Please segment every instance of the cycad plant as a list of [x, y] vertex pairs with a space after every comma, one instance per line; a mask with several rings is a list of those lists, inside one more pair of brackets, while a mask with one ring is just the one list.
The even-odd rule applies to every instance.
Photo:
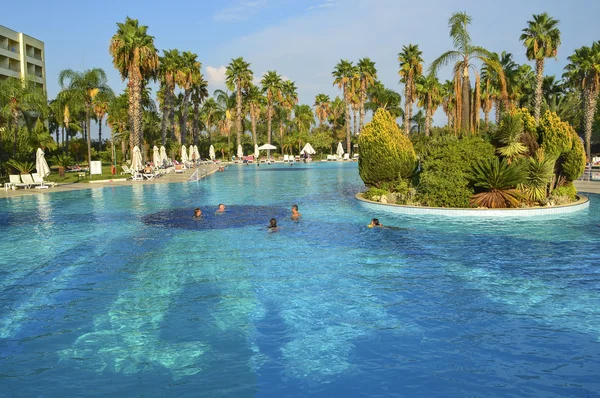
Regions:
[[526, 167], [527, 175], [524, 182], [520, 187], [524, 196], [529, 202], [538, 203], [542, 202], [547, 198], [549, 185], [554, 175], [554, 170], [556, 159], [545, 156], [543, 149], [539, 148], [535, 155], [527, 159], [524, 167]]
[[525, 181], [527, 174], [521, 163], [509, 164], [506, 159], [500, 160], [496, 157], [490, 160], [479, 162], [474, 166], [474, 186], [482, 189], [485, 191], [473, 195], [471, 199], [471, 204], [480, 207], [495, 208], [518, 207], [522, 198], [522, 193], [516, 188]]
[[524, 134], [524, 126], [520, 116], [516, 115], [506, 114], [502, 119], [496, 135], [501, 146], [496, 151], [506, 159], [509, 165], [514, 159], [519, 157], [527, 152], [527, 147], [521, 142]]

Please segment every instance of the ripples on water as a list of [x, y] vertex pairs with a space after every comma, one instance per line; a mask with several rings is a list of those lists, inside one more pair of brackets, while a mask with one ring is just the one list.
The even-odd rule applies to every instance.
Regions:
[[[25, 396], [119, 395], [124, 396], [391, 396], [595, 396], [600, 390], [600, 316], [598, 234], [598, 198], [593, 195], [589, 212], [540, 220], [487, 220], [469, 221], [370, 214], [352, 198], [361, 186], [354, 163], [296, 167], [234, 167], [198, 183], [145, 185], [15, 198], [0, 202], [0, 232], [0, 395]], [[398, 229], [369, 229], [365, 226], [373, 216]], [[289, 219], [290, 204], [298, 204], [303, 217], [299, 223]], [[271, 235], [265, 228], [271, 216], [277, 218], [282, 229]], [[201, 207], [205, 216], [199, 221], [191, 218], [194, 207]], [[226, 215], [214, 215], [218, 202], [229, 206]]]

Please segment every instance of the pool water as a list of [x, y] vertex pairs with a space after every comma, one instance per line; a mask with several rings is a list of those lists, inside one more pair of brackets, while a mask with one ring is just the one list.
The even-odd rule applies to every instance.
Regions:
[[[254, 166], [233, 166], [200, 182], [96, 189], [13, 198], [0, 201], [0, 396], [62, 397], [66, 396], [279, 397], [421, 396], [426, 397], [600, 396], [600, 196], [591, 195], [590, 209], [578, 213], [535, 220], [465, 220], [380, 214], [365, 211], [352, 195], [363, 188], [355, 163]], [[398, 229], [366, 229], [372, 216]], [[297, 223], [288, 218], [291, 204], [298, 204], [303, 218]], [[280, 229], [274, 234], [266, 229], [271, 217], [277, 218]], [[205, 216], [200, 221], [192, 218], [194, 207], [201, 207]], [[227, 205], [226, 214], [214, 214], [219, 202]]]

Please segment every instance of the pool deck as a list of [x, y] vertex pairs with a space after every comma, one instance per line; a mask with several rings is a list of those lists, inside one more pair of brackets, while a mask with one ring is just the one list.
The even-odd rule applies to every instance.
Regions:
[[[135, 181], [130, 178], [125, 181], [87, 182], [68, 183], [62, 184], [46, 189], [38, 189], [34, 188], [28, 189], [18, 189], [5, 191], [4, 188], [0, 188], [0, 198], [5, 198], [34, 195], [57, 192], [73, 191], [87, 189], [108, 187], [125, 186], [171, 183], [176, 183], [187, 182], [191, 175], [197, 170], [201, 170], [202, 179], [218, 171], [219, 165], [211, 164], [207, 164], [185, 170], [183, 173], [170, 173], [155, 179], [149, 180]], [[114, 179], [120, 179], [123, 177], [118, 175]]]
[[584, 192], [589, 193], [600, 194], [600, 181], [575, 181], [574, 184], [578, 192]]

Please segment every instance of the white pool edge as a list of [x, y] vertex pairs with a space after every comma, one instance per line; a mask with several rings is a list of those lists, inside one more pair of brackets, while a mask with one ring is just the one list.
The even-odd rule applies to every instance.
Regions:
[[430, 207], [413, 206], [392, 204], [385, 204], [368, 200], [363, 197], [362, 193], [357, 193], [355, 197], [363, 207], [371, 210], [404, 215], [446, 216], [451, 217], [475, 218], [526, 217], [537, 217], [575, 213], [589, 208], [589, 198], [578, 194], [579, 200], [572, 204], [548, 207], [524, 208], [498, 209], [452, 208]]

